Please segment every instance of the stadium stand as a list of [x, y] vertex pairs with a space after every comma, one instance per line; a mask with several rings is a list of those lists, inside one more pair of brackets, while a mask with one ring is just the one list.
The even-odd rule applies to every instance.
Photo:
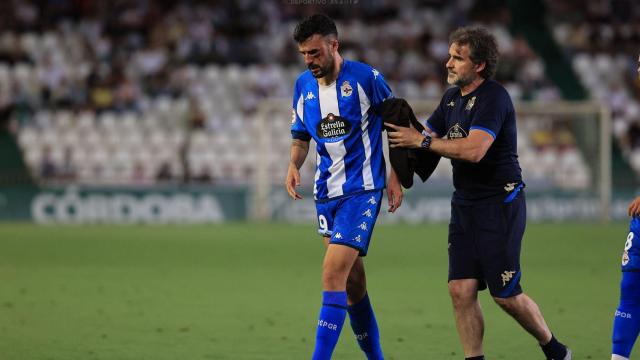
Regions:
[[[0, 27], [0, 104], [16, 106], [19, 143], [32, 174], [42, 182], [93, 184], [151, 184], [159, 182], [249, 183], [255, 170], [257, 154], [249, 150], [258, 132], [256, 113], [260, 101], [272, 96], [290, 103], [291, 85], [303, 68], [290, 34], [295, 20], [319, 8], [269, 1], [183, 3], [173, 6], [143, 1], [113, 4], [88, 2], [79, 7], [65, 1], [38, 5], [34, 2], [18, 1], [1, 5], [11, 19]], [[458, 1], [455, 6], [443, 6], [444, 1], [432, 1], [421, 5], [410, 2], [377, 1], [365, 8], [333, 7], [328, 10], [338, 21], [344, 56], [373, 64], [384, 74], [398, 97], [438, 100], [446, 86], [443, 66], [448, 52], [447, 34], [460, 23], [482, 21], [497, 36], [502, 56], [496, 79], [505, 85], [515, 100], [554, 101], [562, 98], [558, 90], [545, 75], [544, 63], [529, 47], [524, 38], [510, 35], [503, 14], [499, 12], [490, 18], [478, 13], [476, 1]], [[543, 120], [523, 122], [519, 144], [525, 176], [540, 180], [552, 178], [560, 187], [581, 188], [590, 182], [590, 171], [571, 133]], [[284, 175], [289, 143], [287, 119], [269, 119], [268, 130], [274, 147], [268, 155], [271, 182], [280, 183]], [[624, 90], [603, 94], [620, 103], [615, 108], [627, 114], [635, 107], [622, 106], [628, 103]], [[575, 56], [574, 65], [578, 71], [591, 67], [592, 55]], [[615, 125], [620, 138], [635, 133], [632, 126]], [[560, 23], [555, 32], [559, 40], [572, 29]], [[302, 175], [312, 178], [314, 161], [307, 161]], [[451, 177], [446, 162], [437, 171], [436, 176]], [[630, 160], [640, 168], [640, 148]], [[601, 60], [599, 68], [606, 69], [613, 61]], [[601, 81], [596, 75], [584, 81]], [[554, 165], [565, 164], [559, 172]]]

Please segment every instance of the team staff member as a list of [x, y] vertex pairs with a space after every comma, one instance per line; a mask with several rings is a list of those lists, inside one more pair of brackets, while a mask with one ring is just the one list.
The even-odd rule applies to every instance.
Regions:
[[446, 91], [439, 105], [427, 122], [428, 129], [423, 134], [414, 129], [385, 124], [397, 131], [389, 133], [391, 147], [421, 148], [451, 159], [455, 191], [452, 198], [452, 212], [449, 230], [449, 292], [452, 299], [458, 333], [467, 359], [484, 359], [483, 343], [484, 321], [477, 294], [487, 287], [496, 302], [539, 342], [547, 359], [568, 360], [572, 358], [571, 351], [553, 336], [537, 305], [521, 288], [520, 249], [526, 221], [526, 212], [524, 188], [517, 154], [515, 110], [506, 89], [491, 79], [495, 71], [498, 55], [495, 38], [483, 28], [459, 28], [450, 37], [449, 59], [446, 65], [448, 72], [447, 82], [455, 86]]

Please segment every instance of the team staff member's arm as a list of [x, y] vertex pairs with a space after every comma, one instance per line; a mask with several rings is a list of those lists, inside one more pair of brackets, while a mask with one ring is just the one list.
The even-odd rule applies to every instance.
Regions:
[[292, 141], [290, 153], [290, 160], [286, 177], [285, 186], [289, 195], [295, 200], [303, 198], [297, 192], [295, 187], [300, 186], [300, 175], [299, 170], [303, 164], [308, 154], [310, 141], [306, 141], [294, 138]]
[[639, 216], [640, 214], [640, 196], [637, 196], [630, 204], [628, 210], [628, 215], [631, 216]]
[[453, 159], [467, 161], [475, 163], [479, 162], [485, 155], [494, 140], [493, 136], [486, 131], [475, 129], [471, 130], [467, 138], [444, 140], [436, 137], [428, 136], [430, 143], [424, 143], [427, 137], [413, 128], [402, 127], [387, 123], [384, 124], [396, 131], [388, 133], [391, 148], [401, 147], [408, 148], [426, 148], [442, 156]]

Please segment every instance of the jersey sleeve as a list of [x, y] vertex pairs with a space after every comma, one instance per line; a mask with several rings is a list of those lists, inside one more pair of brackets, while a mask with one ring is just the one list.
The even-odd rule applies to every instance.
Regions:
[[427, 120], [426, 125], [430, 130], [434, 132], [440, 137], [444, 136], [446, 132], [445, 115], [445, 111], [444, 107], [446, 103], [446, 96], [443, 96], [438, 106], [435, 110]]
[[374, 111], [378, 112], [382, 103], [389, 98], [393, 98], [393, 95], [391, 89], [381, 73], [375, 69], [371, 68], [371, 89], [370, 93], [371, 105]]
[[492, 96], [486, 99], [478, 99], [475, 105], [477, 108], [471, 121], [470, 130], [482, 130], [490, 134], [495, 139], [498, 133], [499, 133], [512, 106], [511, 99], [506, 91], [499, 91]]
[[304, 101], [303, 96], [298, 86], [298, 82], [297, 81], [293, 91], [292, 113], [291, 126], [291, 130], [292, 138], [305, 141], [310, 141], [311, 137], [303, 122]]

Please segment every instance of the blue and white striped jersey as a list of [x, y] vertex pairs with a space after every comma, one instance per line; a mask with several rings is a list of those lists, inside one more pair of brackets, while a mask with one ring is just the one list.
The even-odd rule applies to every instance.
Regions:
[[335, 82], [327, 86], [320, 86], [309, 70], [299, 75], [294, 88], [292, 125], [291, 130], [293, 138], [309, 141], [312, 137], [317, 142], [317, 165], [315, 177], [314, 194], [315, 199], [321, 201], [365, 191], [385, 188], [386, 174], [382, 143], [382, 120], [376, 111], [385, 99], [392, 97], [391, 90], [380, 73], [368, 65], [358, 62], [345, 60]]

